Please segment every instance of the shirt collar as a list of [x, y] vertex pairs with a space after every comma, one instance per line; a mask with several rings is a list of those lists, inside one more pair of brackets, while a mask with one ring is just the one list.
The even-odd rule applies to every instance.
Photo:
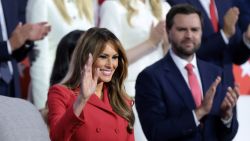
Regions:
[[186, 61], [188, 60], [183, 59], [176, 55], [172, 49], [171, 47], [170, 50], [170, 54], [174, 62], [177, 66], [179, 70], [180, 70], [184, 68], [185, 68], [185, 66], [189, 63], [191, 63], [195, 69], [196, 67], [197, 69], [197, 61], [196, 54], [194, 54], [194, 56], [192, 60], [191, 61], [191, 62]]

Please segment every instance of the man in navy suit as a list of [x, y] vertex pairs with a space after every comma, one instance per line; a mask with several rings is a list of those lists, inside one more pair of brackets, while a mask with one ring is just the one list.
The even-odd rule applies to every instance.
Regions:
[[[169, 40], [172, 46], [165, 57], [141, 72], [138, 77], [136, 83], [136, 89], [135, 102], [139, 117], [144, 133], [149, 141], [211, 141], [232, 140], [238, 129], [238, 123], [236, 115], [236, 110], [235, 106], [238, 98], [239, 93], [238, 86], [225, 88], [222, 82], [220, 84], [222, 72], [220, 68], [214, 65], [201, 60], [196, 56], [196, 52], [199, 48], [201, 43], [202, 27], [202, 17], [200, 12], [190, 5], [183, 5], [173, 6], [167, 15], [166, 22], [166, 30], [168, 34]], [[200, 89], [194, 93], [194, 86], [190, 83], [189, 74], [186, 68], [186, 64], [191, 64], [194, 73], [196, 77], [196, 91], [199, 87]], [[198, 100], [193, 94], [200, 97]]]
[[19, 77], [17, 65], [17, 61], [20, 61], [26, 57], [27, 53], [31, 50], [33, 46], [32, 41], [38, 40], [42, 38], [47, 35], [50, 30], [50, 26], [48, 26], [46, 22], [33, 24], [23, 24], [19, 21], [23, 21], [22, 10], [19, 6], [18, 0], [1, 0], [0, 3], [0, 95], [4, 95], [14, 97], [20, 97]]
[[219, 31], [214, 31], [210, 18], [211, 17], [209, 8], [210, 0], [167, 0], [171, 6], [182, 3], [188, 3], [192, 5], [202, 12], [204, 18], [204, 22], [202, 39], [202, 43], [200, 48], [197, 54], [198, 57], [204, 60], [211, 62], [216, 65], [222, 68], [224, 73], [223, 74], [223, 78], [227, 78], [224, 83], [228, 86], [234, 86], [234, 78], [233, 74], [232, 65], [235, 64], [240, 65], [244, 63], [249, 59], [250, 53], [250, 28], [246, 30], [246, 34], [242, 33], [237, 23], [239, 14], [239, 9], [234, 6], [233, 0], [214, 0], [215, 4], [215, 11], [217, 18]]

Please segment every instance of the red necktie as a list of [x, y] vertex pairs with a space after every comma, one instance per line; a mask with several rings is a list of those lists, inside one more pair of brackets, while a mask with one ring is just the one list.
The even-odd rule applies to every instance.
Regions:
[[189, 84], [192, 94], [194, 100], [197, 108], [198, 107], [201, 105], [201, 95], [202, 95], [200, 86], [199, 85], [197, 77], [193, 71], [193, 65], [191, 64], [187, 64], [185, 67], [186, 71], [187, 69], [188, 75], [188, 80]]
[[210, 3], [209, 8], [210, 12], [211, 22], [215, 32], [218, 32], [218, 21], [216, 15], [216, 9], [214, 0], [210, 0]]

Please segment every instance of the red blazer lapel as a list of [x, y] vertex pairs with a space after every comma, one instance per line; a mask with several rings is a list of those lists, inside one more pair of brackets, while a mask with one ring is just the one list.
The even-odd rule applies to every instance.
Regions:
[[99, 99], [97, 95], [95, 94], [94, 94], [89, 98], [88, 103], [94, 106], [104, 110], [108, 112], [116, 115], [113, 111], [109, 101], [108, 92], [107, 88], [105, 86], [103, 93], [103, 100]]

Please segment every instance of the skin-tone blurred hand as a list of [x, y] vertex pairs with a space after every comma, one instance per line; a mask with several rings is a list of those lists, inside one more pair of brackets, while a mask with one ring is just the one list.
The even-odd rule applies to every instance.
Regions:
[[34, 41], [40, 40], [44, 38], [50, 32], [51, 28], [47, 23], [48, 22], [43, 22], [39, 23], [33, 24], [28, 23], [23, 25], [22, 23], [19, 23], [15, 29], [12, 33], [10, 38], [9, 40], [13, 51], [21, 47], [27, 40]]
[[147, 39], [143, 42], [131, 48], [126, 51], [128, 59], [129, 64], [132, 64], [138, 60], [142, 57], [151, 52], [159, 46], [156, 45], [162, 41], [165, 33], [165, 23], [164, 21], [160, 21], [156, 26], [152, 25], [154, 24], [152, 23], [150, 31], [149, 38]]
[[240, 92], [239, 91], [239, 85], [236, 84], [233, 90], [231, 87], [228, 87], [226, 96], [225, 97], [222, 103], [220, 109], [221, 107], [221, 115], [224, 120], [227, 120], [233, 116], [233, 109], [235, 106], [239, 97]]
[[39, 22], [41, 23], [32, 24], [28, 24], [30, 23], [23, 25], [23, 28], [22, 28], [24, 31], [23, 30], [24, 34], [26, 30], [26, 32], [27, 40], [29, 40], [34, 41], [43, 39], [46, 36], [48, 36], [46, 35], [50, 32], [51, 28], [48, 24], [47, 22]]
[[93, 62], [93, 58], [91, 54], [89, 54], [89, 57], [87, 62], [84, 67], [84, 69], [82, 73], [82, 81], [80, 85], [80, 93], [78, 97], [77, 98], [76, 102], [74, 104], [74, 111], [77, 116], [79, 116], [81, 114], [82, 110], [90, 96], [95, 92], [97, 84], [99, 73], [99, 69], [96, 69], [93, 77], [92, 68]]
[[198, 120], [199, 120], [210, 112], [212, 107], [215, 94], [216, 90], [216, 89], [218, 85], [221, 81], [221, 77], [218, 76], [215, 81], [214, 81], [210, 87], [207, 91], [205, 96], [201, 104], [201, 106], [199, 106], [196, 110], [195, 108], [195, 113]]
[[169, 42], [167, 33], [165, 29], [164, 30], [163, 42], [162, 46], [164, 55], [167, 54], [168, 50], [169, 50], [170, 44]]
[[165, 21], [161, 21], [155, 26], [154, 27], [152, 22], [150, 35], [149, 39], [155, 48], [156, 45], [157, 46], [158, 43], [163, 40], [163, 39], [165, 32]]
[[237, 20], [238, 22], [238, 17], [240, 13], [238, 8], [237, 7], [233, 7], [229, 9], [226, 13], [224, 17], [224, 25], [223, 30], [227, 38], [230, 39], [230, 37], [234, 35], [236, 31], [236, 27], [235, 27]]
[[26, 40], [22, 33], [22, 23], [19, 23], [15, 29], [12, 33], [10, 38], [9, 40], [13, 51], [19, 48], [24, 44]]

